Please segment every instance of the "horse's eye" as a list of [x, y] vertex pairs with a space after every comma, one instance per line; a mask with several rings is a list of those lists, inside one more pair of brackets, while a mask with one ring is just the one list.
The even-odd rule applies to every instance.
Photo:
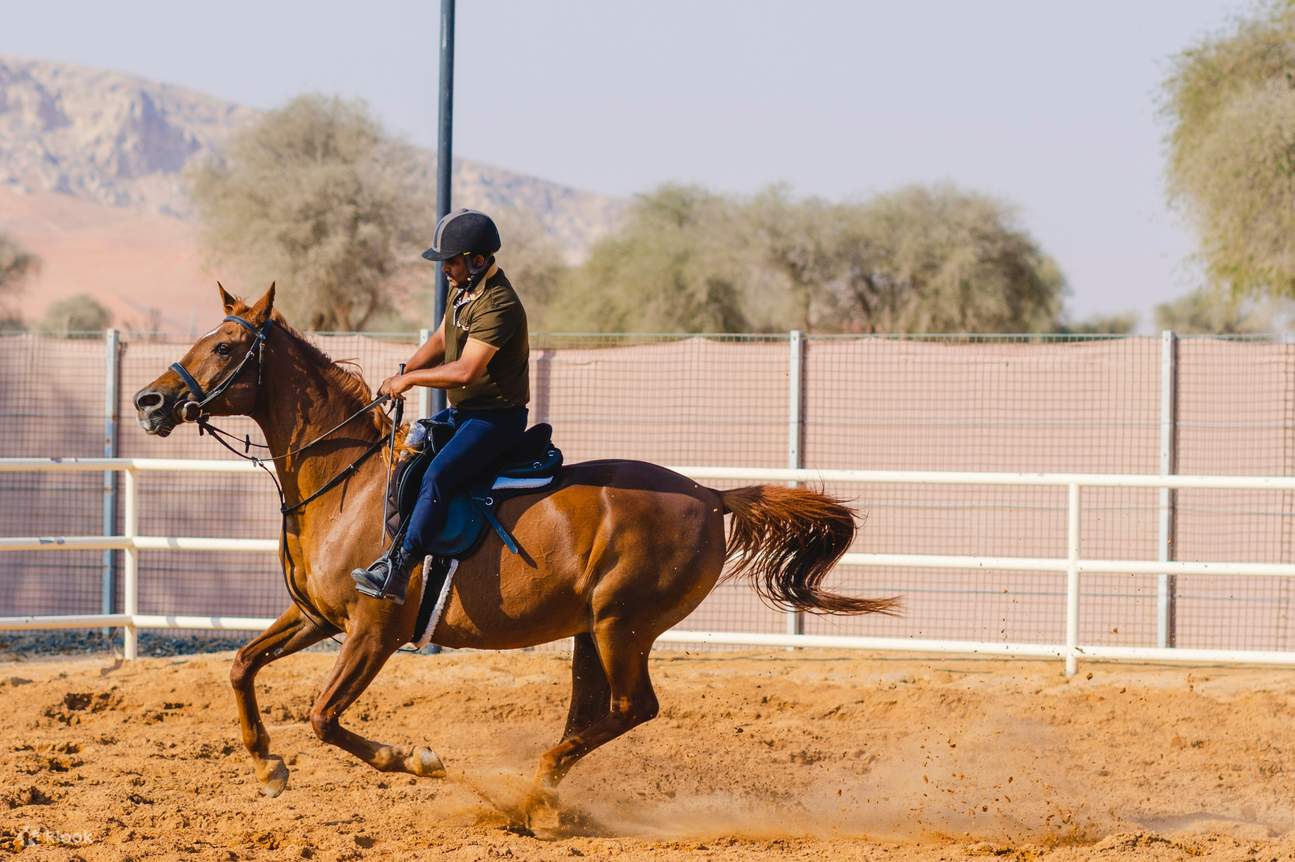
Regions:
[[217, 344], [214, 349], [216, 353], [222, 356], [228, 356], [232, 353], [231, 346], [227, 343], [222, 343]]

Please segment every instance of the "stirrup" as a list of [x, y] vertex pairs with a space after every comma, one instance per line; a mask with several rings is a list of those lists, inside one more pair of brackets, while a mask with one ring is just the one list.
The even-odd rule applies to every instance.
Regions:
[[389, 599], [398, 604], [403, 604], [411, 571], [418, 556], [406, 552], [398, 542], [393, 542], [392, 547], [367, 568], [353, 570], [352, 575], [357, 592], [380, 600]]
[[388, 596], [385, 591], [390, 579], [391, 570], [389, 561], [384, 557], [377, 561], [385, 564], [385, 575], [380, 586], [374, 586], [373, 579], [369, 578], [370, 573], [377, 574], [373, 569], [375, 567], [353, 569], [352, 576], [355, 583], [355, 590], [364, 595], [382, 600]]

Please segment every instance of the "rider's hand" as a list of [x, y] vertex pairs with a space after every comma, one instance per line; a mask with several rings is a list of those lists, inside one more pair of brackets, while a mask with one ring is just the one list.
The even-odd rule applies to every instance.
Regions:
[[379, 394], [386, 395], [392, 398], [399, 398], [406, 391], [411, 388], [413, 384], [409, 382], [406, 375], [397, 374], [391, 376], [384, 380], [379, 389]]

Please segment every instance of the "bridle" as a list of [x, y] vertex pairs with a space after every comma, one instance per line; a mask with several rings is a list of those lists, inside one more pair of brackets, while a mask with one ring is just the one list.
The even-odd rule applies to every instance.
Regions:
[[274, 320], [268, 316], [260, 327], [255, 327], [243, 318], [233, 315], [227, 315], [222, 322], [235, 322], [254, 335], [253, 343], [238, 364], [209, 392], [205, 392], [202, 386], [177, 360], [168, 367], [179, 376], [189, 390], [194, 399], [179, 406], [181, 417], [187, 421], [201, 420], [202, 410], [208, 403], [221, 396], [239, 375], [255, 354], [257, 362], [257, 378], [258, 394], [261, 381], [261, 369], [265, 346]]
[[[249, 454], [251, 447], [270, 449], [269, 445], [251, 442], [249, 434], [243, 436], [244, 451], [240, 452], [222, 437], [237, 440], [236, 436], [212, 425], [204, 408], [228, 390], [255, 355], [257, 368], [257, 398], [260, 398], [264, 354], [274, 319], [268, 317], [259, 328], [236, 315], [227, 315], [222, 322], [235, 322], [254, 335], [254, 339], [242, 359], [222, 380], [208, 392], [177, 360], [168, 367], [182, 379], [193, 399], [177, 407], [181, 420], [197, 422], [200, 436], [206, 433], [235, 455], [254, 464], [264, 470], [274, 483], [280, 500], [281, 524], [281, 547], [289, 565], [295, 567], [288, 550], [287, 533], [287, 516], [299, 511], [355, 474], [362, 465], [388, 442], [385, 436], [380, 437], [366, 448], [358, 457], [313, 493], [289, 506], [278, 478], [266, 465], [306, 452], [358, 417], [391, 400], [388, 396], [381, 394], [334, 426], [307, 443], [276, 456], [260, 457]], [[321, 629], [337, 629], [323, 618], [305, 596], [299, 594], [285, 565], [284, 574], [286, 590], [303, 614]], [[390, 438], [393, 448], [398, 423], [397, 419], [392, 425]]]
[[[381, 394], [334, 426], [307, 443], [278, 455], [260, 457], [249, 454], [252, 447], [270, 450], [268, 445], [252, 442], [249, 434], [243, 437], [244, 452], [240, 452], [227, 442], [225, 438], [237, 440], [236, 436], [211, 424], [210, 416], [202, 409], [224, 393], [237, 378], [255, 355], [257, 363], [257, 395], [259, 399], [264, 352], [274, 319], [268, 317], [259, 328], [238, 316], [231, 315], [224, 317], [224, 322], [235, 322], [253, 334], [254, 341], [238, 364], [208, 393], [179, 361], [168, 367], [177, 374], [185, 384], [194, 399], [178, 406], [181, 419], [198, 423], [200, 436], [206, 433], [234, 454], [265, 469], [265, 463], [283, 460], [305, 452], [326, 439], [356, 418], [391, 399]], [[354, 474], [365, 461], [382, 448], [385, 438], [379, 438], [364, 451], [358, 458], [309, 496], [289, 506], [276, 477], [271, 473], [279, 492], [282, 515], [287, 515], [301, 509]]]
[[[211, 424], [211, 417], [203, 409], [224, 394], [255, 355], [256, 359], [256, 397], [260, 398], [260, 372], [264, 363], [265, 349], [274, 320], [269, 316], [259, 328], [235, 315], [227, 315], [225, 321], [240, 325], [256, 338], [236, 366], [208, 393], [180, 362], [171, 362], [170, 367], [184, 383], [193, 399], [179, 406], [180, 418], [187, 422], [198, 422], [198, 436], [206, 434], [245, 461], [250, 461], [265, 470], [265, 462], [282, 461], [302, 453], [327, 439], [349, 422], [391, 399], [385, 395], [380, 395], [308, 443], [284, 453], [262, 458], [250, 453], [251, 448], [269, 449], [268, 445], [253, 442], [250, 435], [242, 435], [243, 452], [238, 452], [222, 438], [237, 440], [236, 436]], [[287, 505], [283, 490], [275, 477], [280, 514], [288, 515], [304, 507], [342, 483], [381, 448], [385, 440], [380, 437], [348, 466], [303, 500]]]

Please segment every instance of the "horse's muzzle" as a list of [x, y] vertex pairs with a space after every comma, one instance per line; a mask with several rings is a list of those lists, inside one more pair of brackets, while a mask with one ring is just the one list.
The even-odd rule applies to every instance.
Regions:
[[177, 423], [177, 418], [167, 396], [155, 390], [144, 389], [137, 393], [134, 400], [140, 426], [147, 434], [165, 437], [172, 431]]

